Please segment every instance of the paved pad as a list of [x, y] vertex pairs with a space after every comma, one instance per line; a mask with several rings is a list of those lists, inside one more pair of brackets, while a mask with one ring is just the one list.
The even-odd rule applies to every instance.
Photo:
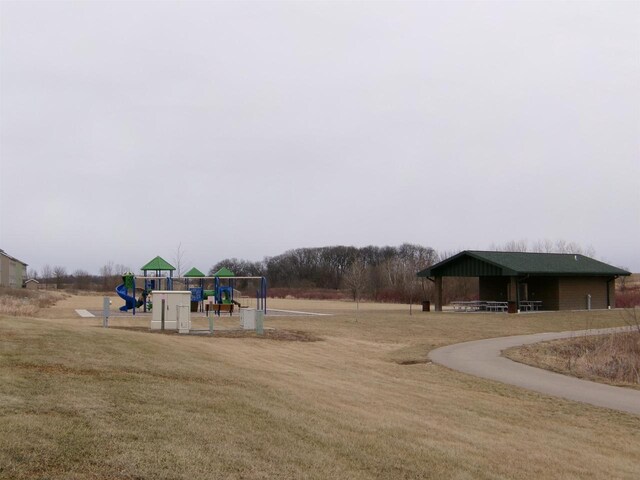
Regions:
[[576, 337], [582, 335], [595, 335], [616, 332], [629, 331], [628, 327], [549, 333], [504, 337], [462, 343], [439, 348], [430, 352], [429, 357], [434, 362], [462, 372], [539, 392], [580, 402], [640, 415], [640, 390], [612, 386], [580, 379], [544, 370], [515, 362], [501, 355], [502, 351], [509, 348], [556, 339]]

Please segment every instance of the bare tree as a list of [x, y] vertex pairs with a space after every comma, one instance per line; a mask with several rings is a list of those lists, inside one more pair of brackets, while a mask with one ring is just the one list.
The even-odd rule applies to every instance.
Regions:
[[[625, 291], [627, 287], [627, 283], [628, 277], [623, 275], [618, 278], [617, 277], [616, 283], [619, 285], [620, 291]], [[630, 271], [630, 268], [626, 267], [627, 266], [623, 266], [619, 268], [621, 268], [624, 270]]]
[[45, 284], [45, 288], [48, 288], [49, 283], [53, 277], [53, 271], [52, 267], [48, 264], [45, 264], [42, 268], [41, 278]]
[[502, 244], [492, 244], [490, 250], [513, 252], [525, 252], [529, 251], [537, 253], [559, 253], [580, 254], [585, 255], [590, 257], [594, 257], [596, 253], [593, 246], [583, 247], [579, 244], [575, 242], [569, 242], [563, 239], [558, 239], [554, 241], [549, 239], [538, 240], [533, 244], [531, 248], [528, 248], [528, 241], [525, 239], [517, 241], [513, 240]]
[[545, 239], [543, 240], [539, 240], [535, 242], [533, 246], [532, 251], [538, 253], [550, 253], [554, 252], [554, 246], [553, 242], [549, 239]]
[[126, 273], [132, 272], [131, 267], [121, 264], [115, 264], [113, 268], [113, 275], [116, 276], [121, 276], [125, 274]]
[[39, 275], [36, 269], [29, 268], [27, 271], [27, 279], [38, 279], [39, 277]]
[[81, 269], [77, 269], [72, 273], [75, 288], [82, 290], [88, 290], [90, 282], [91, 276], [86, 270]]
[[103, 286], [103, 290], [107, 290], [112, 287], [113, 278], [114, 272], [114, 265], [112, 261], [108, 261], [105, 265], [100, 268], [99, 273], [102, 278]]
[[365, 263], [362, 259], [358, 258], [351, 265], [342, 276], [343, 284], [352, 292], [354, 300], [356, 303], [357, 311], [359, 308], [359, 303], [368, 280], [367, 267]]
[[176, 276], [181, 277], [183, 273], [183, 269], [185, 264], [184, 258], [185, 252], [182, 246], [181, 241], [177, 247], [173, 257], [174, 262], [176, 270]]
[[62, 266], [55, 266], [53, 269], [53, 275], [55, 279], [56, 287], [59, 290], [62, 286], [67, 274], [66, 268]]
[[526, 252], [528, 249], [528, 242], [525, 238], [518, 241], [514, 240], [509, 241], [504, 244], [495, 244], [495, 243], [490, 246], [490, 250], [510, 252]]
[[438, 252], [437, 253], [437, 254], [435, 262], [438, 263], [448, 259], [460, 253], [460, 251], [456, 250], [443, 250]]
[[350, 289], [356, 303], [356, 323], [358, 320], [359, 303], [363, 292], [366, 287], [368, 280], [368, 273], [366, 263], [361, 259], [359, 258], [352, 262], [351, 266], [343, 273], [342, 280], [346, 287]]

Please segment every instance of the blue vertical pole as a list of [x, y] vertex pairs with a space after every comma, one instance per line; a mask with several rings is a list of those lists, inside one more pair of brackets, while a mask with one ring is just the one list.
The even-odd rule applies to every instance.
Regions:
[[266, 315], [267, 307], [267, 299], [266, 301], [267, 293], [267, 284], [266, 277], [262, 277], [261, 281], [261, 285], [263, 301], [264, 312]]
[[148, 271], [144, 270], [144, 278], [145, 276], [144, 283], [144, 291], [146, 294], [147, 295], [143, 295], [143, 302], [144, 300], [143, 310], [146, 314], [147, 310], [147, 306], [148, 286], [148, 282], [146, 278], [147, 276], [147, 272]]

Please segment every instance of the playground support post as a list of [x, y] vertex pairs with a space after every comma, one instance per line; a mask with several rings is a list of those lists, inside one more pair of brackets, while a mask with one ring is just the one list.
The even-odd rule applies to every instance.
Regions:
[[110, 313], [110, 305], [111, 301], [110, 298], [105, 296], [104, 298], [103, 296], [103, 327], [108, 329], [108, 325]]
[[133, 307], [133, 314], [135, 317], [136, 311], [136, 293], [135, 295], [136, 289], [135, 276], [133, 276], [132, 280], [133, 284], [132, 289], [132, 297], [134, 298]]
[[266, 315], [267, 307], [267, 282], [266, 277], [262, 277], [261, 282], [262, 293], [263, 303], [263, 310]]

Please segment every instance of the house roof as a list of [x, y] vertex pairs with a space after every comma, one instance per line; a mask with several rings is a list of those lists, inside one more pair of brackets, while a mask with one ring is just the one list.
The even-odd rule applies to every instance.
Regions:
[[7, 254], [4, 250], [0, 249], [0, 255], [2, 255], [8, 258], [13, 261], [15, 261], [25, 266], [27, 266], [29, 265], [16, 258]]
[[418, 276], [422, 277], [441, 276], [504, 276], [530, 275], [551, 276], [625, 276], [631, 273], [621, 269], [580, 254], [569, 254], [518, 252], [470, 251], [464, 251], [452, 257], [419, 272]]
[[184, 277], [205, 277], [205, 274], [196, 268], [194, 267], [184, 274]]
[[34, 278], [30, 279], [28, 279], [23, 283], [27, 284], [26, 283], [34, 282], [38, 284], [40, 283], [37, 279], [33, 279]]
[[157, 256], [149, 262], [140, 269], [144, 271], [147, 270], [168, 271], [172, 271], [177, 270], [172, 265], [159, 256]]
[[220, 277], [234, 277], [235, 275], [234, 273], [227, 268], [223, 267], [213, 274], [213, 276]]

